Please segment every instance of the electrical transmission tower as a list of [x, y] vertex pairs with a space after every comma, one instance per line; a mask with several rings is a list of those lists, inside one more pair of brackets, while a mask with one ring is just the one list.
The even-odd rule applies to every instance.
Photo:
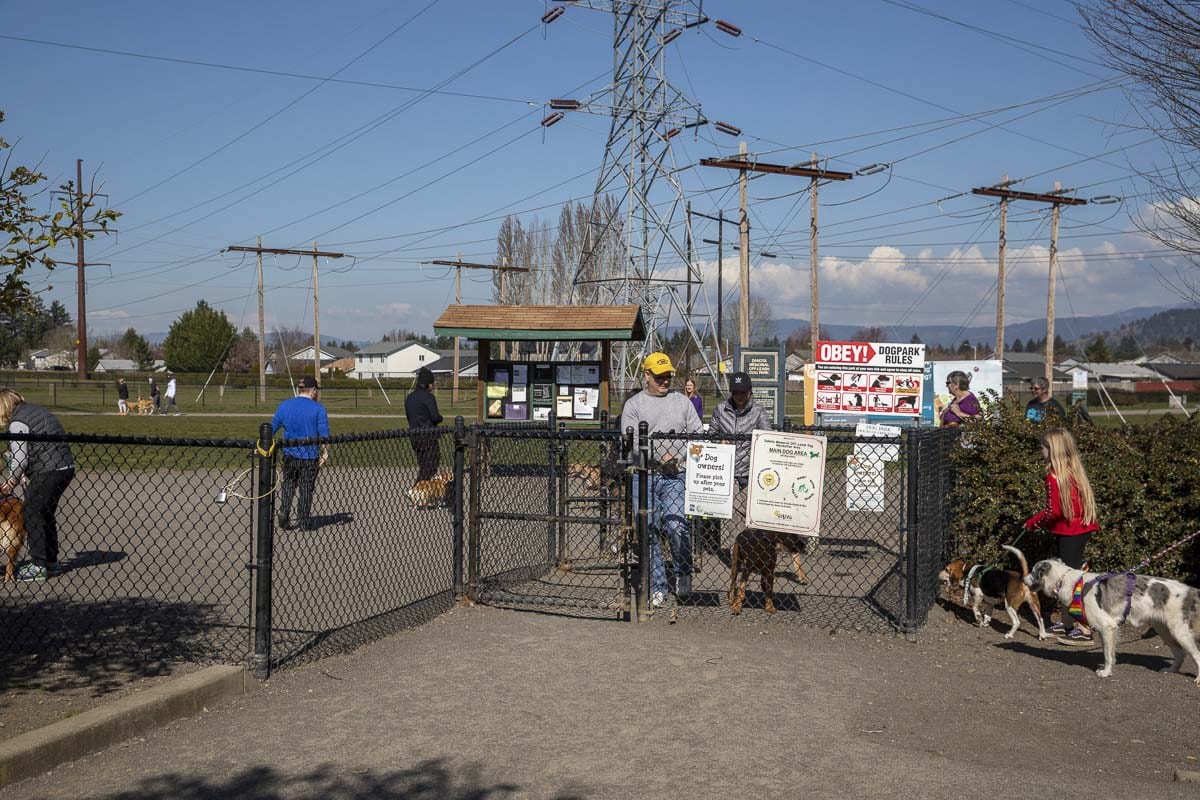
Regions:
[[[614, 27], [614, 63], [612, 84], [584, 99], [553, 99], [549, 104], [552, 112], [542, 123], [546, 128], [561, 120], [567, 111], [610, 116], [610, 129], [594, 192], [593, 217], [574, 276], [575, 297], [579, 303], [638, 304], [641, 308], [647, 332], [646, 343], [614, 348], [613, 377], [627, 387], [638, 383], [643, 355], [660, 348], [667, 323], [673, 318], [685, 325], [695, 350], [701, 354], [709, 375], [716, 376], [712, 362], [722, 357], [706, 313], [693, 314], [692, 303], [679, 300], [679, 286], [702, 285], [702, 276], [690, 248], [690, 222], [685, 215], [685, 200], [671, 148], [671, 139], [683, 132], [709, 123], [698, 105], [670, 83], [665, 71], [666, 48], [686, 30], [710, 22], [703, 12], [703, 0], [575, 0], [570, 6], [611, 13]], [[717, 19], [715, 28], [734, 37], [741, 34], [739, 28]], [[548, 23], [561, 16], [563, 6], [553, 7], [542, 19]], [[725, 123], [713, 122], [716, 129], [736, 136], [741, 131]], [[603, 201], [609, 196], [621, 198], [614, 214]], [[715, 346], [713, 360], [702, 344], [706, 338]], [[684, 275], [676, 268], [686, 264]], [[619, 237], [619, 249], [612, 244]]]

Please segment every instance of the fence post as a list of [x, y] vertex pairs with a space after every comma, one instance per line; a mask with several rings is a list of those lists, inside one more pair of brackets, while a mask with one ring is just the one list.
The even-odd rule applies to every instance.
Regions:
[[[608, 482], [604, 474], [604, 470], [609, 461], [609, 453], [607, 449], [612, 444], [606, 440], [602, 440], [600, 447], [601, 457], [599, 461], [601, 471], [600, 490], [600, 501], [601, 519], [599, 535], [599, 549], [602, 554], [606, 552], [608, 547], [609, 531], [608, 519], [612, 510], [609, 500]], [[607, 411], [601, 409], [599, 416], [601, 431], [608, 430], [609, 426], [609, 416]]]
[[483, 485], [483, 460], [481, 452], [485, 444], [482, 438], [482, 429], [480, 424], [476, 423], [469, 428], [468, 439], [471, 464], [470, 471], [470, 485], [467, 551], [466, 555], [467, 571], [465, 591], [468, 598], [477, 603], [479, 598], [480, 533], [480, 504]]
[[253, 663], [255, 674], [261, 680], [265, 680], [270, 676], [271, 662], [272, 614], [272, 575], [274, 516], [274, 459], [271, 424], [264, 423], [260, 425], [258, 447], [255, 458], [258, 472], [256, 504], [257, 528], [258, 533], [254, 568], [255, 641]]
[[639, 424], [637, 435], [638, 458], [637, 463], [637, 509], [638, 569], [636, 586], [634, 619], [640, 620], [649, 612], [651, 573], [650, 540], [648, 517], [650, 472], [649, 467], [649, 431], [647, 422], [642, 420]]
[[918, 543], [920, 530], [918, 481], [919, 473], [919, 442], [914, 429], [908, 428], [903, 433], [903, 439], [905, 458], [906, 492], [906, 504], [904, 520], [905, 565], [905, 616], [900, 629], [906, 634], [914, 633], [918, 627], [918, 582], [917, 565]]
[[[463, 416], [456, 416], [454, 423], [453, 498], [453, 587], [455, 598], [459, 599], [463, 596], [465, 531], [464, 497], [465, 459], [467, 446], [464, 420]], [[357, 388], [355, 394], [357, 403]]]
[[[558, 485], [557, 489], [557, 515], [565, 515], [569, 513], [568, 487], [569, 482], [566, 476], [568, 449], [567, 440], [565, 436], [566, 422], [559, 422], [558, 436], [556, 450], [555, 479]], [[567, 553], [566, 539], [567, 533], [567, 524], [560, 518], [557, 524], [557, 545], [556, 549], [557, 561], [560, 565], [565, 562]]]

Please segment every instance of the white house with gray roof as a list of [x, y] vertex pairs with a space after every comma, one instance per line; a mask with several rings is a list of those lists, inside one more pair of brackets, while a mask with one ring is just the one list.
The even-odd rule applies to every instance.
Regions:
[[371, 380], [375, 378], [402, 378], [413, 377], [419, 368], [431, 366], [442, 357], [437, 351], [415, 341], [389, 342], [377, 343], [363, 348], [354, 354], [355, 362], [354, 369], [346, 374], [351, 378]]

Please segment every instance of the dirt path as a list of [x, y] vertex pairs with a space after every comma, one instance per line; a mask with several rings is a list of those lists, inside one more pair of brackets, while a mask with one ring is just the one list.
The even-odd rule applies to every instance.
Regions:
[[427, 625], [344, 655], [281, 672], [260, 692], [5, 790], [8, 798], [155, 798], [464, 798], [797, 797], [958, 798], [976, 796], [981, 786], [1007, 795], [1197, 797], [1196, 786], [1170, 783], [1174, 768], [1200, 769], [1200, 745], [1195, 736], [1200, 693], [1190, 678], [1154, 672], [1165, 660], [1160, 642], [1151, 638], [1122, 645], [1115, 677], [1104, 681], [1091, 673], [1099, 654], [1038, 643], [1026, 629], [1006, 643], [998, 630], [979, 630], [939, 607], [915, 644], [889, 635], [831, 633], [753, 624], [626, 624], [477, 608], [458, 608]]

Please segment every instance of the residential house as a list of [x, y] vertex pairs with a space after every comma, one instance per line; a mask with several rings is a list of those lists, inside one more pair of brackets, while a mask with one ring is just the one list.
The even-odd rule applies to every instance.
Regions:
[[[1034, 378], [1044, 376], [1045, 355], [1038, 353], [1016, 353], [1006, 350], [1004, 354], [1002, 380], [1007, 394], [1009, 386], [1018, 391], [1022, 386], [1027, 387]], [[1068, 367], [1077, 365], [1069, 359], [1062, 364], [1055, 364], [1052, 375], [1052, 395], [1061, 391], [1069, 391], [1071, 387], [1071, 377]]]
[[352, 378], [361, 379], [413, 377], [419, 368], [428, 366], [438, 361], [442, 356], [435, 350], [415, 341], [394, 342], [388, 341], [370, 345], [359, 350], [355, 355], [355, 365], [353, 370], [346, 375]]
[[[436, 351], [440, 357], [437, 361], [425, 366], [437, 377], [444, 376], [448, 378], [453, 375], [454, 365], [454, 359], [453, 350], [440, 350]], [[460, 378], [476, 378], [478, 374], [478, 352], [474, 350], [460, 350], [459, 361], [459, 369], [458, 373]]]
[[[341, 348], [329, 345], [322, 345], [320, 352], [321, 371], [326, 374], [334, 363], [340, 360], [354, 357], [351, 353]], [[314, 359], [314, 345], [309, 345], [301, 350], [290, 355], [288, 360], [294, 363], [311, 364]]]

